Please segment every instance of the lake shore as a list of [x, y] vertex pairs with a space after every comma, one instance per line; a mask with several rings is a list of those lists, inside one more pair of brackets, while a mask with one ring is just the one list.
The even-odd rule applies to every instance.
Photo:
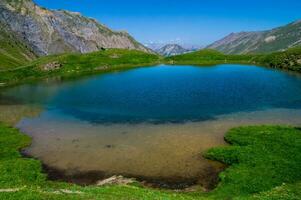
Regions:
[[[85, 185], [94, 184], [98, 181], [116, 175], [120, 175], [130, 178], [135, 178], [147, 185], [154, 187], [173, 189], [184, 189], [196, 185], [202, 186], [206, 191], [215, 187], [218, 179], [218, 174], [225, 168], [221, 164], [206, 160], [202, 156], [209, 148], [225, 145], [224, 134], [230, 129], [237, 126], [268, 124], [281, 124], [300, 126], [301, 110], [276, 109], [272, 110], [240, 113], [221, 116], [216, 120], [178, 124], [160, 124], [154, 125], [150, 124], [130, 125], [132, 124], [108, 126], [93, 125], [88, 123], [83, 123], [78, 120], [71, 120], [57, 121], [57, 117], [53, 116], [36, 120], [26, 120], [16, 126], [33, 138], [33, 144], [23, 152], [44, 162], [45, 171], [50, 175], [51, 180], [61, 180]], [[80, 136], [84, 130], [84, 137]], [[98, 133], [111, 133], [102, 135]]]
[[223, 54], [217, 51], [208, 49], [198, 51], [181, 55], [168, 57], [164, 58], [158, 55], [132, 50], [112, 49], [96, 52], [84, 54], [65, 54], [42, 57], [22, 66], [7, 70], [0, 71], [0, 88], [10, 87], [11, 86], [54, 77], [58, 77], [68, 79], [118, 70], [134, 68], [146, 66], [165, 64], [172, 65], [178, 64], [202, 66], [225, 64], [239, 64], [263, 66], [270, 68], [282, 69], [289, 71], [300, 72], [301, 66], [301, 48], [292, 48], [283, 52], [279, 52], [267, 54], [229, 55]]
[[[270, 126], [257, 126], [236, 128], [229, 131], [225, 137], [232, 145], [228, 147], [220, 147], [209, 150], [205, 155], [208, 158], [215, 160], [221, 161], [230, 166], [220, 174], [220, 182], [217, 188], [213, 191], [208, 193], [198, 192], [176, 192], [176, 193], [164, 190], [157, 190], [144, 188], [135, 184], [126, 186], [115, 185], [100, 187], [94, 186], [82, 187], [70, 184], [47, 181], [45, 175], [41, 173], [41, 163], [33, 159], [21, 158], [15, 150], [24, 148], [30, 144], [30, 138], [22, 134], [17, 130], [2, 124], [0, 126], [0, 138], [6, 145], [1, 144], [0, 152], [2, 156], [0, 163], [1, 170], [0, 179], [5, 181], [0, 183], [0, 197], [4, 199], [12, 195], [16, 197], [63, 199], [84, 199], [93, 197], [98, 199], [109, 198], [115, 198], [118, 193], [121, 199], [126, 199], [130, 198], [139, 199], [154, 199], [162, 197], [176, 199], [215, 199], [227, 197], [239, 197], [244, 196], [245, 199], [267, 199], [272, 197], [276, 199], [281, 199], [285, 196], [289, 199], [297, 198], [300, 194], [299, 186], [300, 174], [298, 174], [301, 160], [300, 155], [296, 152], [300, 146], [301, 137], [300, 130], [292, 127]], [[275, 162], [266, 158], [273, 156], [286, 162]], [[287, 141], [291, 143], [291, 146], [286, 146]], [[279, 189], [281, 193], [277, 192]]]

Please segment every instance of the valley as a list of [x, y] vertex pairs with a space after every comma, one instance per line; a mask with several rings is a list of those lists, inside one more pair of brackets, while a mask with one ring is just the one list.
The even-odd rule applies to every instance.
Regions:
[[[78, 12], [43, 7], [39, 3], [44, 1], [20, 0], [0, 0], [0, 199], [125, 199], [140, 199], [144, 200], [163, 199], [195, 199], [296, 200], [301, 198], [301, 47], [301, 20], [296, 20], [286, 25], [262, 31], [243, 31], [231, 34], [210, 44], [209, 39], [205, 48], [188, 48], [180, 37], [148, 45], [144, 45], [126, 31], [116, 31], [95, 19]], [[116, 21], [124, 22], [131, 19], [127, 24], [140, 40], [143, 36], [134, 31], [138, 30], [149, 36], [161, 32], [162, 37], [184, 32], [180, 12], [171, 17], [177, 25], [175, 30], [165, 21], [174, 7], [160, 15], [157, 7], [152, 11], [162, 17], [159, 30], [156, 23], [150, 23], [147, 30], [143, 30], [149, 10], [132, 10], [129, 16], [122, 18], [130, 10], [140, 6], [130, 4], [118, 10], [119, 2], [114, 5], [114, 9], [105, 9], [111, 2], [103, 3], [101, 11], [94, 1], [95, 6], [89, 7], [93, 17], [109, 11], [115, 18], [103, 15], [105, 22], [111, 22], [114, 28], [118, 27]], [[185, 28], [198, 20], [185, 21]], [[132, 13], [140, 13], [140, 20]], [[196, 35], [200, 28], [193, 27]], [[214, 27], [218, 30], [212, 22], [208, 28]], [[232, 28], [221, 26], [224, 30]], [[193, 44], [198, 47], [205, 45]], [[75, 1], [73, 6], [79, 6]], [[161, 7], [164, 3], [155, 6]]]

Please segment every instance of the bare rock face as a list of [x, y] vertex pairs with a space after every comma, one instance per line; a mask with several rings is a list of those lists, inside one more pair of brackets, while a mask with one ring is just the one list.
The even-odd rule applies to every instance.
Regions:
[[111, 48], [134, 49], [149, 52], [151, 51], [136, 41], [126, 32], [116, 32], [111, 30], [93, 19], [87, 18], [78, 13], [60, 10], [48, 10], [40, 7], [31, 0], [0, 0], [0, 22], [8, 25], [13, 32], [29, 44], [37, 55], [48, 55], [69, 52], [77, 52], [84, 53], [96, 51], [105, 48]]

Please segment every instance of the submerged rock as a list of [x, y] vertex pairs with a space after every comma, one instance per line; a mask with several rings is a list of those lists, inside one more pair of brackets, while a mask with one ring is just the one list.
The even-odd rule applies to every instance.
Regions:
[[109, 178], [104, 180], [98, 181], [96, 185], [98, 186], [111, 185], [126, 185], [136, 182], [135, 179], [131, 178], [126, 178], [122, 176], [113, 176]]

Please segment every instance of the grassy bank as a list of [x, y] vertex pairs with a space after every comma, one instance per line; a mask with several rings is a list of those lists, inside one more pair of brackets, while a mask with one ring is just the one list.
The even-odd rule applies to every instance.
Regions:
[[58, 76], [63, 77], [76, 77], [89, 74], [95, 74], [115, 70], [154, 65], [162, 63], [166, 64], [197, 65], [201, 66], [204, 65], [229, 64], [244, 64], [259, 65], [274, 68], [285, 69], [287, 70], [301, 72], [301, 48], [294, 48], [283, 52], [261, 55], [226, 55], [214, 50], [202, 50], [181, 55], [164, 58], [156, 55], [133, 50], [111, 49], [85, 54], [73, 53], [69, 54], [57, 55], [42, 57], [25, 65], [21, 65], [4, 71], [0, 71], [0, 86], [4, 86], [22, 83], [28, 81], [52, 77]]
[[202, 50], [190, 53], [174, 56], [168, 57], [164, 59], [164, 62], [168, 64], [172, 64], [191, 65], [201, 65], [199, 66], [206, 65], [227, 64], [227, 63], [238, 64], [248, 64], [254, 62], [254, 56], [250, 55], [227, 55], [219, 52], [215, 50], [205, 49], [206, 50]]
[[67, 77], [75, 77], [87, 74], [94, 74], [108, 71], [144, 66], [154, 65], [160, 63], [160, 56], [133, 50], [111, 49], [106, 50], [85, 54], [74, 53], [42, 57], [24, 66], [5, 71], [0, 72], [0, 85], [10, 85], [23, 82], [56, 76]]
[[301, 72], [301, 47], [299, 48], [293, 48], [283, 52], [278, 52], [269, 54], [253, 55], [252, 54], [248, 55], [228, 55], [221, 53], [217, 51], [208, 49], [181, 55], [169, 57], [164, 59], [164, 62], [168, 64], [174, 64], [197, 65], [205, 65], [228, 64], [244, 64], [259, 65], [273, 68], [284, 69], [288, 70], [293, 71]]
[[227, 169], [220, 174], [220, 182], [217, 188], [209, 193], [199, 192], [178, 192], [149, 189], [137, 186], [137, 184], [125, 186], [107, 186], [103, 187], [91, 186], [83, 187], [70, 184], [47, 181], [46, 175], [41, 172], [41, 163], [37, 160], [21, 157], [19, 150], [29, 145], [31, 141], [30, 138], [22, 134], [17, 130], [1, 123], [0, 128], [0, 199], [153, 199], [266, 199], [299, 199], [301, 195], [301, 130], [291, 127], [269, 126], [245, 127], [233, 129], [228, 132], [225, 138], [232, 146], [220, 147], [209, 150], [205, 156], [210, 159], [220, 161], [230, 165]]

